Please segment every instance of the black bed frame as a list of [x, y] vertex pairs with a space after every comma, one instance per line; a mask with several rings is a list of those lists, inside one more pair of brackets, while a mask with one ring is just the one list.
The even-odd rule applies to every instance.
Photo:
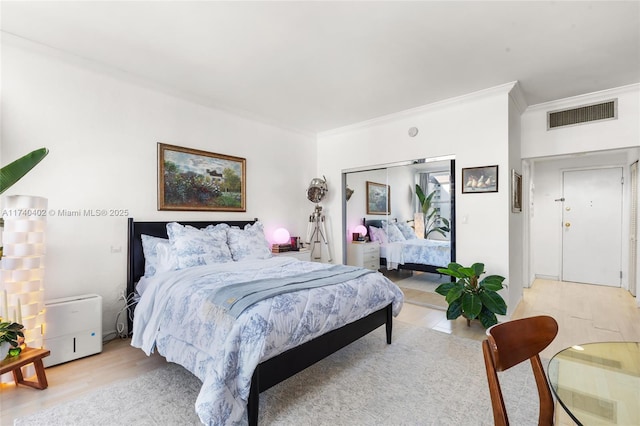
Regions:
[[[249, 399], [247, 404], [248, 412], [248, 423], [252, 426], [258, 424], [259, 399], [259, 393], [264, 391], [301, 371], [364, 336], [384, 324], [386, 328], [386, 343], [391, 345], [392, 333], [392, 307], [390, 303], [389, 305], [363, 318], [336, 329], [263, 362], [256, 367], [252, 377]], [[163, 238], [167, 238], [166, 225], [171, 221], [159, 222], [135, 222], [132, 218], [128, 218], [128, 225], [127, 295], [131, 297], [135, 292], [135, 285], [144, 272], [144, 257], [142, 249], [141, 235], [144, 234]], [[227, 223], [231, 226], [237, 226], [242, 227], [247, 224], [255, 223], [255, 219], [243, 221], [200, 221], [194, 222], [180, 221], [181, 224], [188, 225], [198, 228], [203, 228], [211, 224]], [[128, 329], [131, 334], [133, 313], [128, 318]]]

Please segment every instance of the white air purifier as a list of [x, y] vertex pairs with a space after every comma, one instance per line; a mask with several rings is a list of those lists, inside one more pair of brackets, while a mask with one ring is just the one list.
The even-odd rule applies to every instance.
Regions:
[[45, 318], [46, 323], [45, 332], [44, 347], [50, 350], [51, 354], [43, 359], [44, 366], [48, 367], [102, 352], [102, 297], [95, 294], [87, 294], [80, 296], [56, 299], [45, 302], [46, 313]]

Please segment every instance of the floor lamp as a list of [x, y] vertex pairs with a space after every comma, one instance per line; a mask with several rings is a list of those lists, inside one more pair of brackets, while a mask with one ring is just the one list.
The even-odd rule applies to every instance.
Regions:
[[40, 197], [17, 195], [6, 197], [3, 212], [4, 228], [2, 233], [3, 251], [3, 256], [0, 262], [1, 285], [0, 289], [1, 315], [24, 326], [25, 342], [28, 347], [39, 348], [43, 346], [45, 315], [43, 278], [44, 272], [45, 236], [47, 205], [47, 199]]

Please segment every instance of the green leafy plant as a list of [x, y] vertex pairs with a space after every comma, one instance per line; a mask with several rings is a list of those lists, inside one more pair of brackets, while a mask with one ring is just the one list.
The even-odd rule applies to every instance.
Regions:
[[450, 232], [450, 224], [448, 220], [440, 215], [436, 209], [432, 206], [432, 200], [437, 191], [433, 191], [427, 195], [425, 195], [420, 185], [416, 184], [416, 194], [419, 200], [424, 220], [424, 238], [428, 238], [431, 233], [438, 233], [445, 237], [447, 236], [446, 233]]
[[446, 268], [438, 268], [437, 272], [457, 278], [456, 282], [444, 283], [437, 287], [435, 291], [445, 297], [448, 304], [447, 319], [453, 320], [462, 315], [467, 319], [467, 325], [474, 319], [479, 319], [483, 326], [487, 328], [498, 323], [496, 314], [505, 315], [507, 310], [506, 301], [496, 292], [503, 288], [504, 277], [497, 275], [489, 275], [480, 280], [480, 276], [485, 272], [483, 263], [475, 263], [470, 267], [464, 267], [457, 263], [453, 262]]
[[0, 168], [0, 194], [4, 193], [9, 188], [25, 175], [43, 159], [49, 152], [47, 148], [39, 148], [7, 165]]
[[23, 325], [17, 323], [7, 322], [0, 322], [0, 343], [7, 342], [10, 344], [11, 348], [9, 351], [9, 356], [17, 356], [21, 352], [21, 348], [19, 346], [18, 338], [20, 337], [24, 338], [23, 329], [24, 329]]

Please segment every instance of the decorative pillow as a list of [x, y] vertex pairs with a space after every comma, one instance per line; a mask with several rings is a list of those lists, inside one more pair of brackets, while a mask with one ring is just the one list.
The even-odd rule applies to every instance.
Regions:
[[397, 242], [404, 241], [406, 240], [402, 233], [398, 228], [395, 223], [388, 223], [386, 229], [389, 242]]
[[158, 244], [156, 248], [157, 258], [156, 273], [161, 273], [170, 271], [178, 269], [178, 263], [177, 258], [175, 254], [172, 249], [168, 239], [166, 243]]
[[175, 222], [167, 223], [167, 231], [172, 250], [177, 259], [178, 269], [182, 269], [195, 266], [216, 263], [222, 263], [232, 261], [231, 253], [227, 244], [227, 236], [226, 232], [229, 226], [225, 224], [220, 224], [215, 226], [211, 225], [203, 229], [198, 229], [188, 225], [184, 226]]
[[170, 244], [168, 239], [150, 236], [143, 234], [141, 236], [144, 257], [145, 259], [145, 266], [144, 277], [150, 277], [156, 274], [160, 263], [168, 261], [168, 259], [159, 260], [159, 252], [164, 248], [166, 252], [170, 251]]
[[233, 260], [236, 261], [251, 259], [266, 259], [272, 256], [269, 248], [269, 244], [264, 235], [263, 226], [259, 221], [252, 225], [248, 224], [242, 229], [235, 227], [229, 228], [227, 232], [228, 244]]
[[413, 228], [410, 226], [405, 222], [399, 222], [395, 224], [399, 230], [405, 238], [407, 240], [416, 239], [418, 238]]
[[371, 234], [370, 236], [372, 241], [376, 241], [382, 244], [385, 244], [389, 242], [389, 241], [388, 237], [386, 233], [382, 228], [378, 228], [370, 225], [369, 229]]

